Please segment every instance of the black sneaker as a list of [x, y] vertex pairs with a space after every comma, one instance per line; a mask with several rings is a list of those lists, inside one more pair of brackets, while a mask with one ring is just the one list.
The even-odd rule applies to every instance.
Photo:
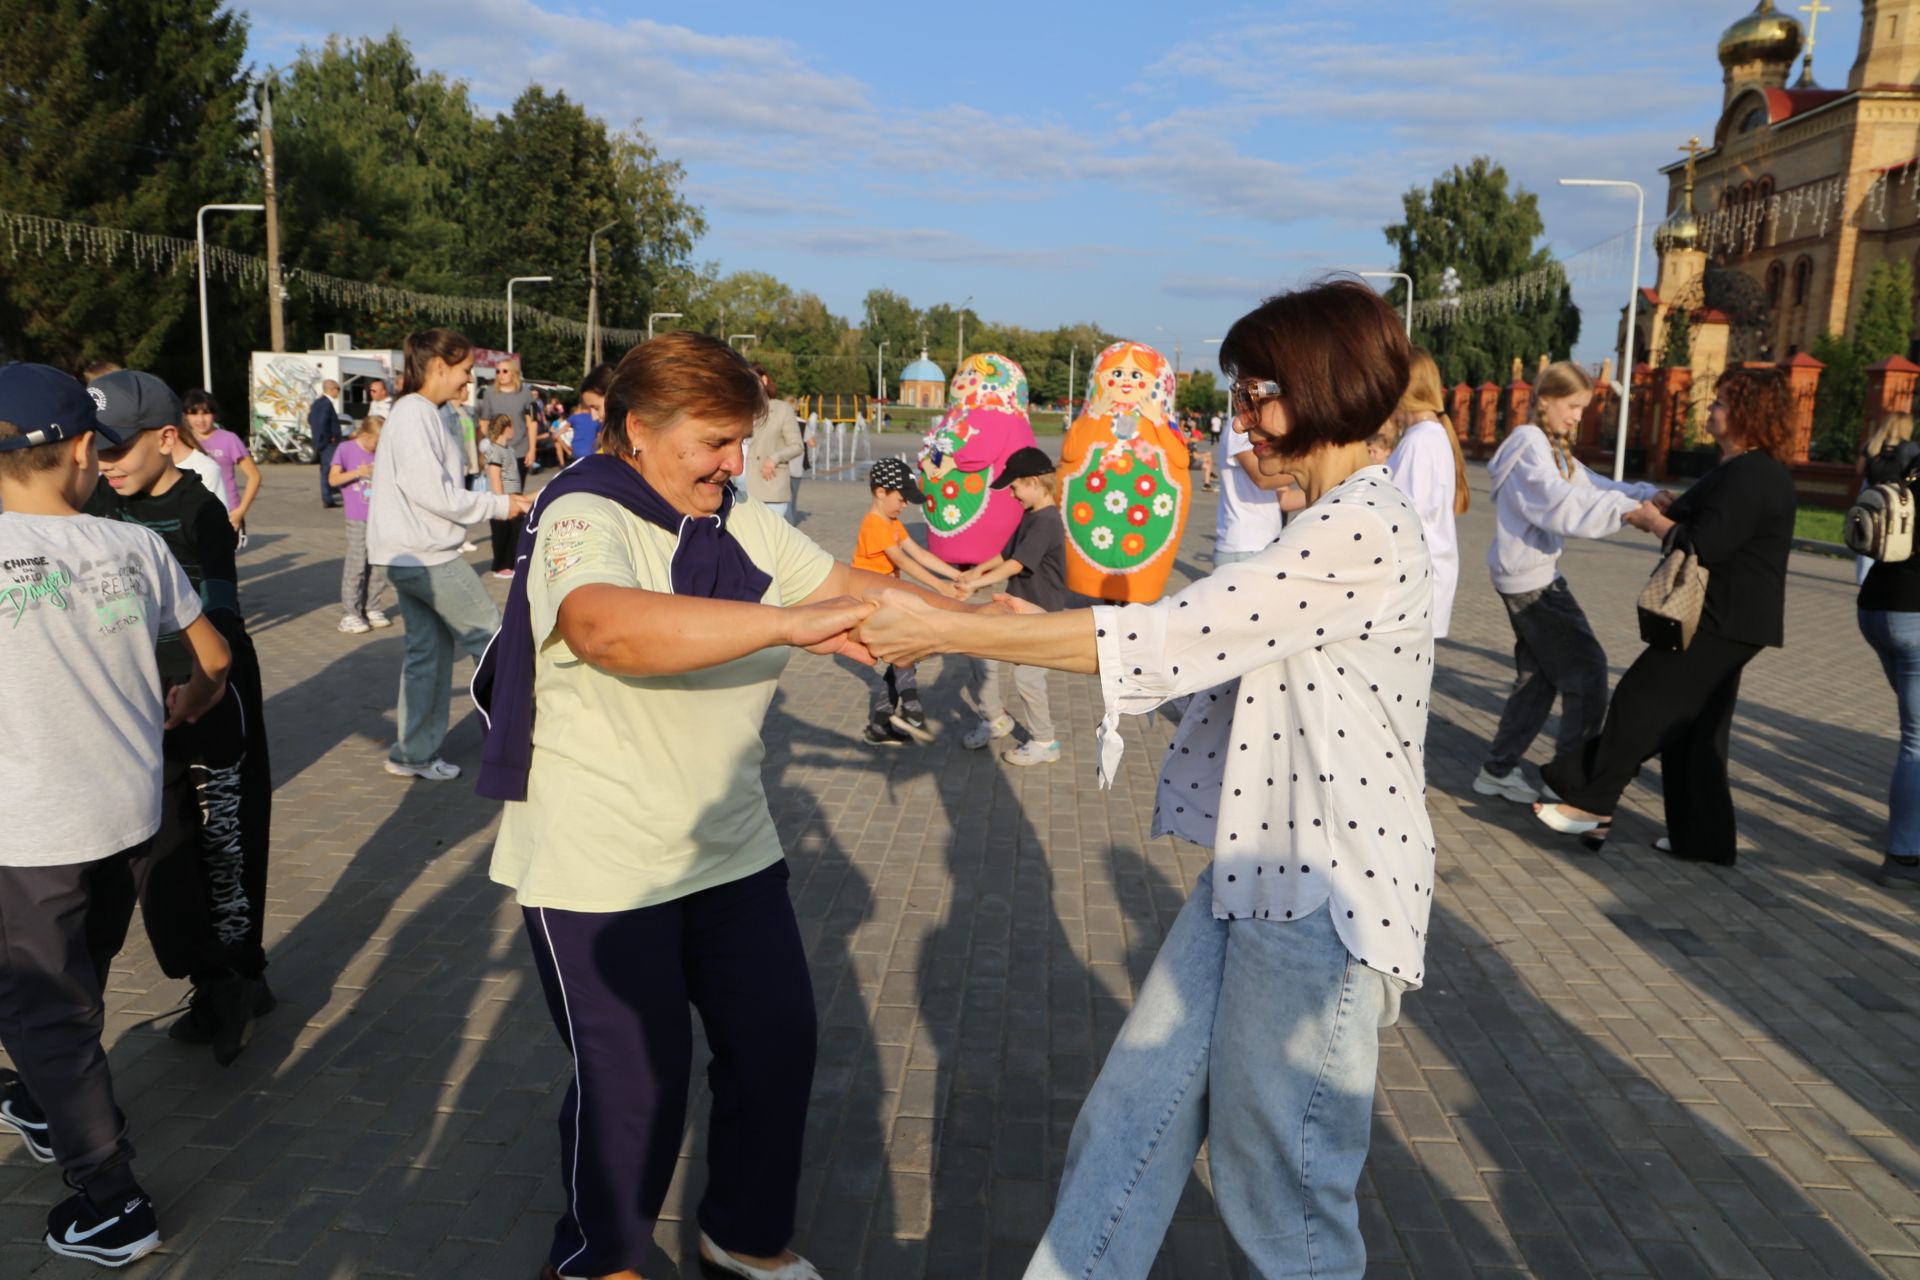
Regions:
[[922, 743], [932, 743], [934, 737], [920, 703], [916, 700], [903, 700], [891, 716], [889, 723], [895, 729], [908, 735]]
[[[190, 994], [187, 1008], [169, 1029], [168, 1036], [176, 1042], [197, 1045], [208, 1045], [214, 1042], [214, 1029], [210, 1021], [205, 1000], [197, 987]], [[251, 1015], [257, 1019], [273, 1011], [277, 1006], [277, 999], [263, 976], [249, 980], [255, 989]]]
[[9, 1069], [0, 1069], [0, 1124], [15, 1131], [22, 1139], [30, 1155], [39, 1163], [50, 1163], [54, 1158], [48, 1127], [44, 1114], [16, 1072]]
[[102, 1209], [95, 1206], [84, 1193], [76, 1193], [49, 1210], [45, 1243], [54, 1253], [110, 1267], [122, 1267], [157, 1249], [161, 1242], [156, 1215], [149, 1198], [137, 1188]]
[[908, 740], [904, 736], [895, 731], [887, 724], [869, 722], [865, 727], [863, 734], [864, 741], [870, 746], [898, 746]]

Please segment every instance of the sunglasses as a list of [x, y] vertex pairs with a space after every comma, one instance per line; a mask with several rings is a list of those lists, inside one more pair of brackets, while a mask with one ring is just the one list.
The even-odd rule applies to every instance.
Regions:
[[1234, 383], [1230, 388], [1231, 404], [1236, 417], [1251, 418], [1256, 412], [1258, 405], [1265, 401], [1279, 398], [1283, 393], [1279, 383], [1268, 379], [1254, 379]]

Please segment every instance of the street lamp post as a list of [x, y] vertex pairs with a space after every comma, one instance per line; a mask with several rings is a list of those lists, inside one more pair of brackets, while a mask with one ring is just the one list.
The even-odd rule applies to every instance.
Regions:
[[667, 319], [684, 318], [682, 313], [649, 313], [647, 325], [647, 336], [649, 340], [654, 336], [655, 328], [655, 322], [659, 319]]
[[1638, 306], [1644, 233], [1645, 192], [1638, 183], [1627, 180], [1571, 179], [1561, 178], [1559, 184], [1565, 186], [1600, 187], [1632, 190], [1636, 195], [1637, 207], [1632, 270], [1624, 330], [1624, 343], [1621, 362], [1622, 379], [1616, 439], [1613, 477], [1617, 482], [1624, 479], [1630, 401], [1633, 384], [1635, 327]]
[[589, 264], [590, 286], [582, 376], [584, 380], [595, 364], [597, 331], [597, 290], [598, 282], [597, 259], [597, 238], [619, 226], [618, 222], [611, 222], [590, 232], [589, 243]]
[[1404, 283], [1407, 293], [1405, 312], [1405, 321], [1408, 338], [1411, 342], [1413, 326], [1414, 283], [1411, 275], [1402, 272], [1384, 271], [1362, 271], [1355, 273], [1363, 278], [1374, 279], [1393, 279]]
[[198, 269], [199, 310], [202, 364], [202, 387], [210, 391], [212, 387], [207, 299], [206, 252], [204, 229], [204, 217], [208, 212], [219, 211], [248, 212], [265, 212], [265, 204], [249, 203], [245, 204], [212, 204], [201, 206], [196, 214], [196, 261]]
[[[1219, 337], [1204, 339], [1204, 345], [1217, 347], [1223, 343], [1224, 339]], [[1229, 391], [1227, 409], [1228, 417], [1227, 428], [1230, 429], [1232, 425], [1232, 411], [1231, 394]]]
[[1077, 346], [1070, 346], [1070, 358], [1068, 392], [1066, 404], [1065, 427], [1070, 428], [1074, 421], [1074, 405], [1076, 389], [1077, 367]]
[[550, 276], [525, 276], [508, 279], [506, 292], [507, 304], [506, 333], [506, 347], [509, 354], [513, 354], [514, 350], [513, 332], [514, 324], [513, 290], [516, 283], [551, 283], [555, 278]]
[[878, 344], [878, 350], [876, 360], [876, 404], [884, 404], [886, 399], [884, 375], [884, 353], [890, 342], [883, 341]]
[[973, 303], [973, 296], [969, 295], [960, 307], [958, 314], [958, 330], [955, 369], [957, 373], [959, 367], [964, 361], [964, 330], [966, 309]]
[[[758, 335], [750, 333], [729, 334], [727, 341], [730, 346], [739, 340], [752, 341], [757, 339]], [[738, 349], [744, 351], [744, 345]]]

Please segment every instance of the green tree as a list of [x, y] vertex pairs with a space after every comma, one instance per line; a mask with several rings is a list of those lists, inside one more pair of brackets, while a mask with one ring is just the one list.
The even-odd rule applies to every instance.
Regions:
[[1810, 354], [1825, 365], [1815, 396], [1813, 435], [1810, 444], [1810, 455], [1817, 461], [1849, 461], [1852, 457], [1861, 432], [1866, 396], [1866, 368], [1869, 364], [1855, 340], [1823, 332], [1813, 343]]
[[1176, 409], [1181, 413], [1197, 413], [1205, 416], [1224, 411], [1225, 396], [1210, 373], [1196, 370], [1192, 375], [1182, 380], [1176, 395]]
[[[1548, 250], [1534, 246], [1544, 229], [1535, 194], [1510, 186], [1505, 169], [1483, 156], [1403, 196], [1404, 221], [1384, 228], [1387, 241], [1398, 253], [1398, 269], [1414, 278], [1416, 298], [1429, 301], [1441, 296], [1440, 282], [1449, 266], [1457, 272], [1463, 293], [1542, 269], [1552, 260]], [[1497, 314], [1416, 331], [1415, 338], [1430, 347], [1447, 383], [1505, 381], [1511, 358], [1519, 356], [1530, 362], [1537, 353], [1548, 352], [1556, 359], [1565, 358], [1580, 335], [1580, 315], [1565, 285], [1544, 299]], [[1399, 303], [1403, 292], [1397, 284], [1389, 297]]]
[[1909, 264], [1903, 260], [1877, 263], [1870, 273], [1862, 295], [1860, 310], [1852, 330], [1852, 338], [1865, 364], [1871, 365], [1894, 355], [1906, 356], [1912, 344], [1914, 327], [1912, 277]]
[[1669, 313], [1661, 364], [1664, 368], [1690, 368], [1692, 363], [1691, 346], [1692, 337], [1690, 313], [1684, 308], [1675, 308]]
[[[0, 120], [0, 209], [176, 237], [191, 237], [200, 203], [258, 199], [259, 177], [245, 157], [251, 116], [244, 73], [246, 22], [215, 0], [149, 0], [141, 4], [84, 4], [61, 0], [8, 0], [0, 62], [8, 92]], [[82, 255], [21, 253], [0, 260], [0, 349], [6, 356], [72, 367], [101, 356], [151, 370], [179, 386], [200, 382], [195, 277], [186, 269], [160, 275], [122, 263], [91, 264]], [[249, 250], [259, 244], [258, 218], [209, 221], [210, 238]], [[220, 305], [213, 314], [216, 339], [224, 349], [254, 318]]]

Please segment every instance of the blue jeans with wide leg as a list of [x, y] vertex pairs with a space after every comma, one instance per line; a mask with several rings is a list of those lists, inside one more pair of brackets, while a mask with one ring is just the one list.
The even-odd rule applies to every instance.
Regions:
[[396, 596], [405, 631], [402, 678], [398, 706], [397, 738], [388, 759], [408, 765], [426, 765], [438, 756], [449, 728], [452, 669], [456, 649], [478, 661], [501, 624], [500, 612], [472, 567], [458, 559], [430, 566], [392, 565], [386, 574]]
[[1202, 876], [1166, 939], [1074, 1127], [1054, 1216], [1026, 1273], [1027, 1280], [1131, 1280], [1148, 1274], [1203, 1140], [1207, 1141], [1217, 1208], [1256, 1277], [1358, 1280], [1366, 1267], [1355, 1192], [1369, 1146], [1380, 1028], [1397, 1017], [1400, 986], [1395, 980], [1358, 964], [1341, 944], [1326, 908], [1291, 922], [1214, 919], [1211, 869]]

